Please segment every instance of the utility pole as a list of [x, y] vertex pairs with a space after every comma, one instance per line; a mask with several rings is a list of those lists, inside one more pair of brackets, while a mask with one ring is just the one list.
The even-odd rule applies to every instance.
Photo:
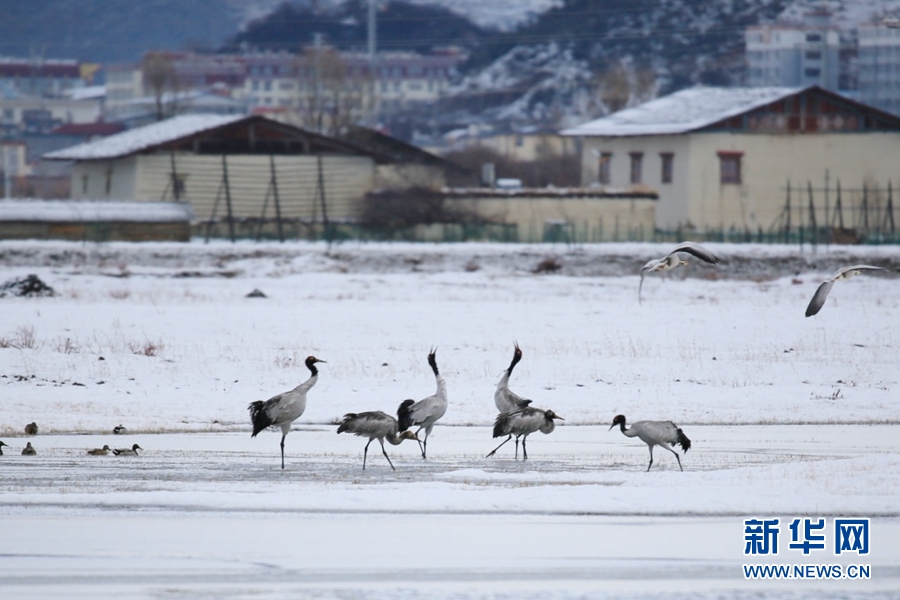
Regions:
[[322, 84], [321, 65], [322, 39], [322, 34], [318, 32], [314, 34], [314, 76], [315, 112], [316, 131], [321, 134], [323, 131], [322, 125], [323, 115]]
[[376, 65], [377, 37], [376, 18], [377, 0], [368, 0], [368, 35], [367, 42], [370, 79], [370, 96], [369, 101], [371, 108], [372, 125], [377, 125], [377, 103], [376, 99], [377, 89]]

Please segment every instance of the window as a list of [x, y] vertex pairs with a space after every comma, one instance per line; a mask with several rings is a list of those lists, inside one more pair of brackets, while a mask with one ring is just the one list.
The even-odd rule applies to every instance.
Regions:
[[673, 177], [673, 164], [674, 154], [669, 152], [664, 153], [660, 153], [661, 163], [661, 183], [672, 183]]
[[630, 184], [638, 184], [642, 182], [642, 167], [643, 153], [637, 152], [628, 153], [631, 159], [630, 174]]
[[718, 154], [720, 161], [720, 184], [742, 184], [741, 164], [741, 160], [743, 153], [739, 152], [719, 152]]
[[816, 78], [820, 76], [821, 70], [818, 68], [807, 68], [804, 73], [806, 77], [816, 77]]
[[89, 181], [89, 176], [85, 174], [86, 175], [82, 175], [82, 194], [85, 195], [88, 193]]
[[821, 51], [806, 51], [805, 54], [805, 58], [808, 60], [821, 60], [822, 56], [822, 55]]
[[820, 34], [816, 33], [811, 33], [806, 35], [806, 41], [809, 42], [820, 42], [822, 38]]
[[611, 182], [611, 162], [612, 154], [608, 152], [600, 153], [598, 169], [598, 183], [605, 185], [609, 185]]

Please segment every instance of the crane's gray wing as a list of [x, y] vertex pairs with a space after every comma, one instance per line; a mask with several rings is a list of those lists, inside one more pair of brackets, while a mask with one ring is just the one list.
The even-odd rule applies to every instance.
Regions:
[[829, 279], [835, 279], [840, 276], [848, 272], [853, 271], [886, 271], [887, 269], [880, 267], [862, 264], [840, 268]]
[[693, 242], [684, 242], [676, 247], [669, 255], [680, 252], [692, 255], [710, 264], [719, 264], [719, 258], [711, 252], [700, 245]]
[[834, 284], [834, 280], [830, 278], [820, 285], [811, 300], [806, 310], [805, 315], [807, 317], [813, 316], [819, 312], [823, 306], [830, 291]]
[[532, 400], [523, 398], [511, 391], [508, 391], [508, 400], [513, 404], [519, 409], [525, 408], [532, 403]]
[[655, 259], [646, 263], [642, 268], [640, 272], [639, 295], [639, 304], [642, 304], [641, 292], [644, 279], [647, 273], [651, 272], [653, 268], [654, 268], [660, 263], [660, 259]]

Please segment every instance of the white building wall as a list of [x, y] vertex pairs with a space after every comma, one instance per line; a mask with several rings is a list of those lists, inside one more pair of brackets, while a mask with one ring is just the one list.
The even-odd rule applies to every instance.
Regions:
[[113, 161], [86, 161], [78, 162], [74, 165], [71, 177], [71, 198], [79, 200], [135, 200], [136, 174], [136, 157], [130, 157]]
[[[896, 189], [900, 184], [897, 159], [900, 154], [900, 133], [767, 134], [696, 133], [687, 135], [604, 138], [585, 138], [583, 142], [582, 165], [582, 185], [597, 185], [598, 158], [592, 150], [612, 153], [610, 188], [624, 189], [645, 187], [657, 191], [656, 227], [670, 231], [689, 224], [700, 229], [766, 231], [776, 223], [785, 205], [787, 181], [791, 181], [794, 206], [809, 204], [806, 189], [809, 180], [815, 189], [823, 187], [826, 170], [832, 187], [839, 179], [845, 191], [851, 188], [860, 189], [863, 183], [884, 188], [890, 180]], [[741, 152], [742, 184], [721, 184], [719, 152]], [[644, 152], [643, 183], [639, 187], [630, 183], [630, 152]], [[661, 152], [672, 152], [674, 156], [673, 182], [664, 185], [660, 178]], [[824, 195], [820, 193], [813, 197], [817, 206], [824, 206]], [[846, 208], [851, 201], [849, 194], [842, 199]]]

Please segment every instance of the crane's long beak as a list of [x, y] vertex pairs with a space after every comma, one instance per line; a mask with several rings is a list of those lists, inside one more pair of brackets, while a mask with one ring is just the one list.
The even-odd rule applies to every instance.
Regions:
[[566, 420], [563, 417], [556, 415], [554, 418], [561, 420]]
[[608, 431], [610, 431], [614, 428], [616, 424], [614, 422], [610, 427]]

